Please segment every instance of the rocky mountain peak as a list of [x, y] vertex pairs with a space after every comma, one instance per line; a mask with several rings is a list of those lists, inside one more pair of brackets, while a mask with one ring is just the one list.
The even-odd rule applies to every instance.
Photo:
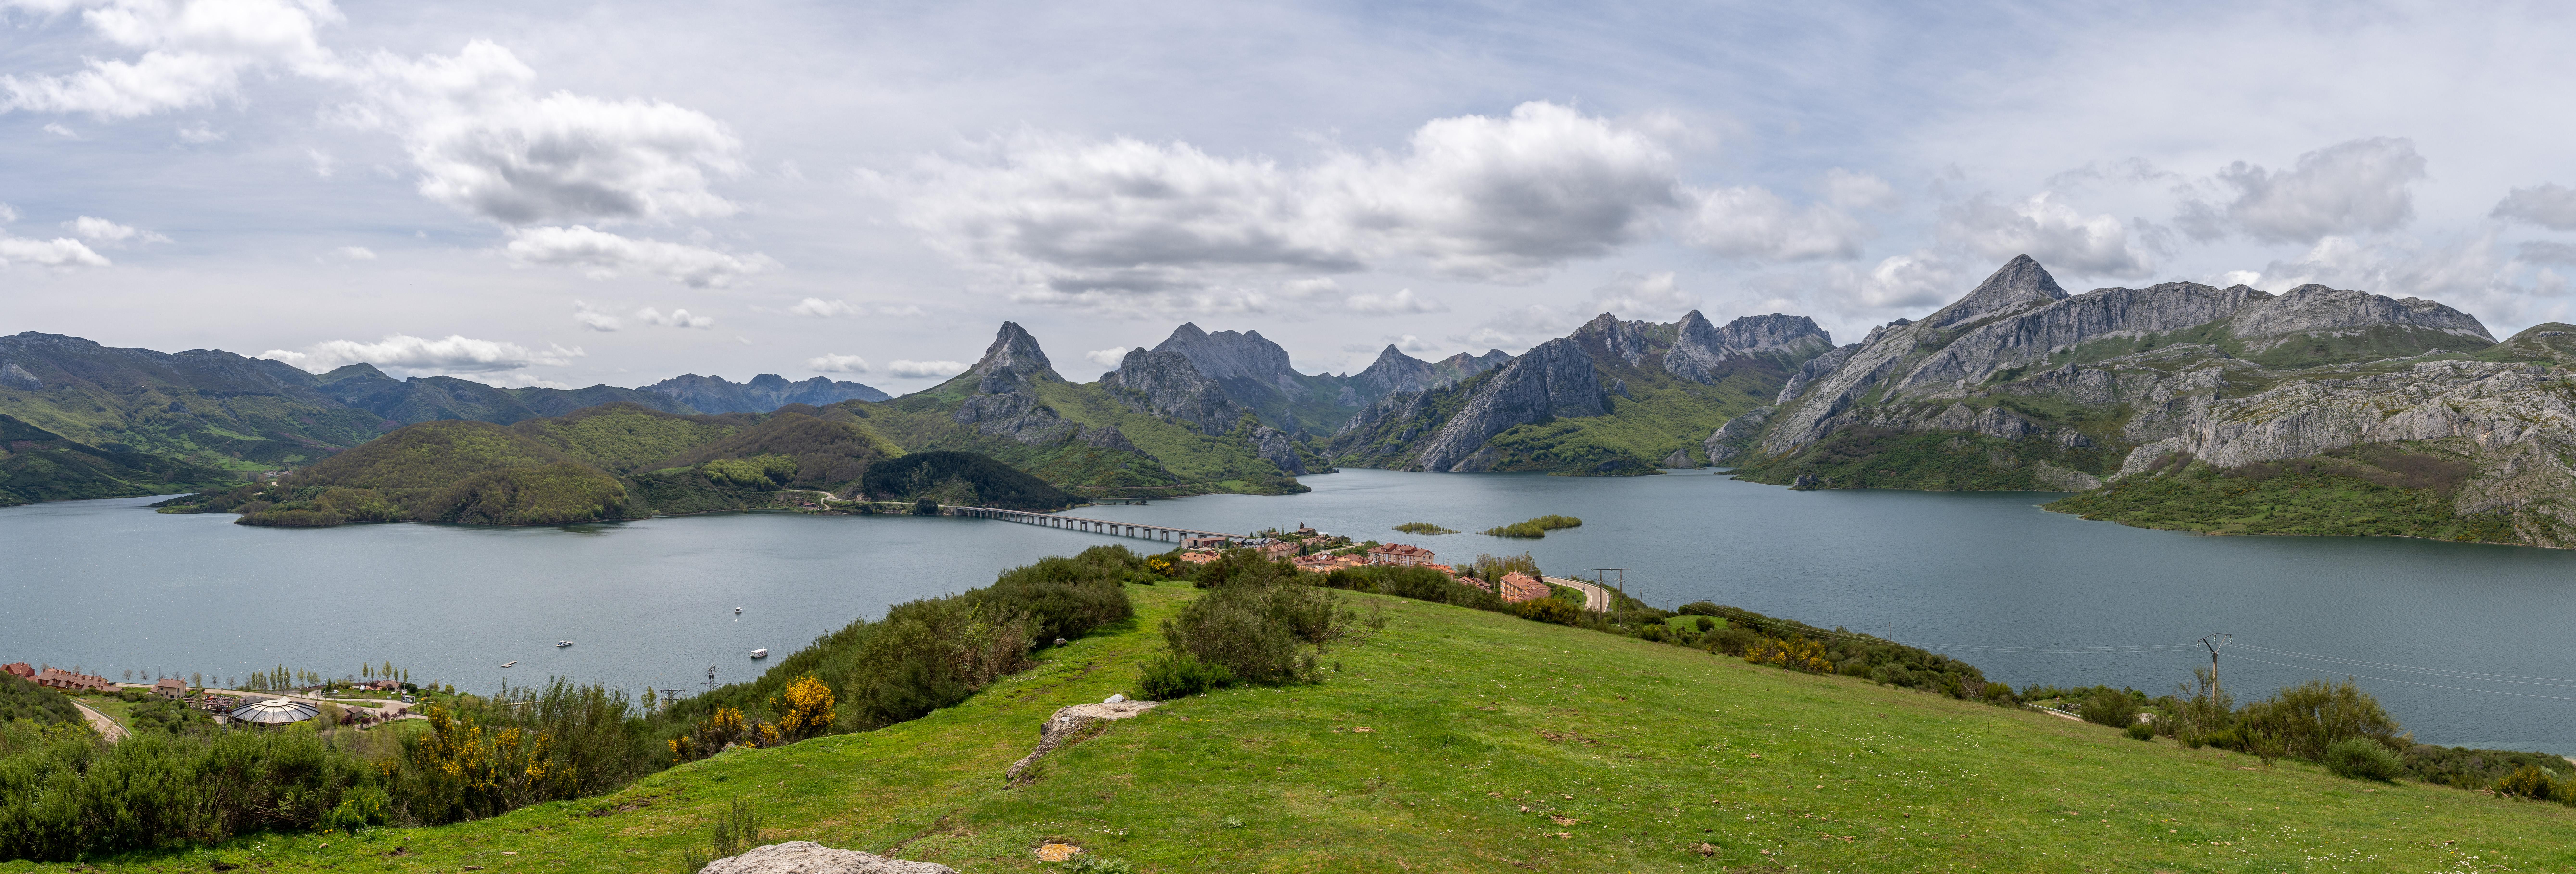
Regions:
[[1650, 350], [1646, 329], [1651, 323], [1640, 321], [1624, 321], [1605, 311], [1579, 328], [1568, 338], [1588, 346], [1596, 346], [1609, 356], [1627, 366], [1636, 366]]
[[2436, 302], [2413, 297], [2394, 299], [2361, 291], [2337, 289], [2314, 283], [2299, 286], [2280, 295], [2251, 304], [2235, 315], [2230, 329], [2241, 338], [2269, 337], [2305, 331], [2353, 329], [2384, 325], [2400, 325], [2434, 329], [2493, 343], [2494, 338], [2476, 317]]
[[1966, 296], [1928, 317], [1926, 321], [1935, 328], [1972, 320], [2017, 307], [2049, 303], [2067, 298], [2068, 294], [2036, 260], [2025, 254], [2014, 257], [1986, 279]]
[[997, 332], [996, 338], [976, 364], [966, 374], [986, 393], [1008, 391], [1020, 383], [1032, 379], [1043, 378], [1061, 381], [1035, 338], [1014, 322], [1005, 321]]
[[1740, 317], [1719, 328], [1695, 309], [1680, 320], [1674, 345], [1665, 356], [1665, 369], [1677, 376], [1703, 383], [1714, 383], [1719, 365], [1729, 359], [1760, 355], [1810, 356], [1833, 349], [1830, 336], [1807, 317], [1772, 314]]
[[1247, 378], [1268, 382], [1284, 375], [1293, 375], [1289, 355], [1283, 348], [1254, 331], [1245, 332], [1225, 331], [1209, 333], [1192, 323], [1184, 323], [1153, 350], [1177, 352], [1187, 358], [1205, 376], [1215, 379]]

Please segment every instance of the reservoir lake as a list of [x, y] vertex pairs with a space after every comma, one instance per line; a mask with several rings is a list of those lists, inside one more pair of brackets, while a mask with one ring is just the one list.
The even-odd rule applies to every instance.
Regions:
[[[1968, 661], [2003, 683], [2128, 685], [2162, 695], [2210, 660], [2193, 640], [2214, 631], [2236, 636], [2220, 656], [2224, 684], [2241, 702], [2309, 678], [2357, 676], [2421, 742], [2576, 754], [2576, 679], [2576, 651], [2559, 640], [2576, 616], [2576, 552], [2372, 538], [2207, 537], [2092, 522], [2036, 509], [2055, 494], [1784, 490], [1698, 470], [1626, 479], [1347, 471], [1301, 478], [1314, 491], [1294, 496], [1210, 496], [1076, 510], [1067, 515], [1233, 532], [1308, 524], [1332, 533], [1425, 545], [1446, 561], [1529, 550], [1551, 574], [1593, 576], [1592, 568], [1624, 568], [1628, 592], [1662, 608], [1702, 599], [1822, 626], [1885, 635]], [[718, 683], [748, 680], [764, 667], [746, 654], [763, 646], [781, 656], [858, 617], [879, 618], [890, 604], [980, 586], [1005, 568], [1106, 543], [1159, 552], [1166, 544], [977, 519], [751, 512], [564, 527], [503, 529], [405, 524], [286, 530], [232, 525], [233, 515], [163, 515], [142, 508], [154, 499], [117, 499], [0, 508], [0, 661], [43, 662], [103, 674], [243, 676], [279, 665], [337, 676], [389, 659], [412, 677], [478, 692], [560, 676], [640, 689], [701, 689], [712, 664]], [[1586, 522], [1530, 542], [1462, 533], [1418, 538], [1390, 526], [1420, 520], [1470, 532], [1551, 512]]]

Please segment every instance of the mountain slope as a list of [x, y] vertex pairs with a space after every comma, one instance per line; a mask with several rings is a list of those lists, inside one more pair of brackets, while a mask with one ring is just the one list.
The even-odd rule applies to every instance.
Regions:
[[1673, 324], [1622, 321], [1604, 313], [1567, 337], [1546, 342], [1499, 366], [1452, 386], [1394, 394], [1370, 406], [1332, 439], [1328, 453], [1337, 465], [1448, 472], [1529, 471], [1598, 475], [1652, 473], [1658, 465], [1688, 467], [1702, 462], [1704, 437], [1720, 424], [1761, 404], [1789, 380], [1802, 364], [1832, 348], [1829, 336], [1806, 318], [1777, 315], [1741, 317], [1720, 328], [1695, 311]]
[[239, 474], [139, 452], [106, 450], [69, 440], [0, 414], [0, 507], [42, 501], [128, 497], [233, 487], [241, 481]]
[[800, 382], [790, 382], [777, 374], [759, 374], [745, 384], [732, 383], [720, 377], [685, 374], [643, 388], [639, 391], [667, 396], [694, 410], [707, 413], [747, 412], [766, 413], [791, 404], [801, 404], [820, 407], [851, 399], [879, 402], [891, 399], [884, 391], [859, 383], [816, 377]]

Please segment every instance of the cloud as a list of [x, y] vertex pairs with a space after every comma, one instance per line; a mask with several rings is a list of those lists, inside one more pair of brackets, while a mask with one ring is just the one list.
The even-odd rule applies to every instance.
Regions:
[[443, 339], [431, 339], [395, 333], [373, 343], [336, 339], [315, 344], [302, 351], [270, 350], [258, 356], [290, 364], [313, 373], [323, 373], [348, 364], [369, 363], [383, 369], [414, 374], [449, 373], [496, 373], [521, 370], [533, 366], [562, 366], [586, 354], [578, 347], [567, 349], [555, 344], [542, 352], [504, 341], [479, 340], [455, 334]]
[[79, 135], [71, 129], [58, 123], [47, 123], [40, 128], [43, 132], [68, 139], [80, 139]]
[[308, 148], [306, 152], [313, 171], [317, 177], [330, 178], [334, 174], [336, 167], [336, 159], [330, 154], [318, 149]]
[[176, 133], [182, 141], [191, 144], [204, 144], [223, 141], [228, 138], [226, 133], [212, 129], [208, 124], [199, 123], [195, 125], [181, 126]]
[[1851, 171], [1838, 167], [1828, 170], [1826, 177], [1827, 201], [1840, 208], [1882, 210], [1891, 209], [1902, 203], [1891, 184], [1873, 174]]
[[5, 203], [0, 203], [0, 224], [15, 222], [20, 216], [15, 208]]
[[1409, 334], [1389, 338], [1390, 344], [1396, 346], [1399, 351], [1409, 354], [1418, 355], [1433, 353], [1440, 348], [1438, 344]]
[[741, 142], [721, 123], [701, 112], [659, 101], [605, 99], [561, 91], [541, 95], [534, 88], [535, 72], [508, 50], [487, 40], [474, 40], [455, 55], [404, 59], [385, 54], [374, 55], [357, 78], [369, 93], [367, 102], [343, 109], [340, 118], [358, 126], [395, 129], [422, 175], [417, 189], [428, 198], [507, 226], [651, 221], [732, 215], [738, 207], [708, 189], [710, 178], [741, 172]]
[[1417, 297], [1410, 288], [1397, 290], [1394, 294], [1382, 295], [1362, 293], [1349, 296], [1343, 302], [1344, 308], [1352, 312], [1367, 314], [1417, 314], [1447, 312], [1450, 308], [1440, 300]]
[[1672, 157], [1651, 134], [1552, 104], [1533, 101], [1504, 117], [1466, 116], [1431, 120], [1412, 132], [1402, 153], [1333, 151], [1307, 167], [1286, 167], [1268, 158], [1215, 156], [1187, 143], [1151, 143], [1125, 138], [1100, 141], [1029, 131], [995, 139], [967, 158], [925, 157], [907, 176], [862, 178], [899, 199], [904, 220], [954, 259], [987, 269], [1023, 290], [1023, 300], [1128, 307], [1136, 297], [1158, 297], [1171, 308], [1256, 308], [1260, 295], [1243, 289], [1265, 274], [1353, 272], [1388, 263], [1413, 263], [1440, 274], [1505, 282], [1532, 281], [1566, 260], [1604, 255], [1648, 230], [1654, 213], [1681, 203]]
[[856, 316], [864, 314], [864, 309], [839, 299], [829, 300], [808, 297], [788, 309], [788, 313], [816, 318], [827, 318], [839, 316]]
[[597, 310], [584, 301], [576, 299], [573, 303], [574, 320], [586, 329], [602, 332], [616, 332], [622, 328], [622, 321], [617, 317]]
[[2553, 182], [2527, 188], [2515, 188], [2492, 209], [2490, 217], [2529, 223], [2561, 231], [2576, 230], [2576, 191]]
[[693, 315], [686, 310], [677, 308], [666, 314], [652, 307], [646, 307], [636, 312], [636, 317], [650, 324], [688, 329], [710, 329], [716, 324], [714, 318]]
[[1658, 319], [1675, 318], [1688, 311], [1699, 307], [1701, 300], [1698, 295], [1686, 293], [1680, 288], [1674, 272], [1639, 274], [1621, 271], [1611, 281], [1593, 290], [1581, 316], [1609, 312], [1625, 317]]
[[697, 288], [723, 288], [735, 284], [741, 277], [771, 268], [777, 263], [761, 254], [738, 256], [699, 246], [627, 237], [578, 225], [567, 227], [541, 227], [513, 229], [503, 251], [511, 261], [525, 265], [548, 265], [580, 268], [591, 279], [606, 279], [630, 272], [652, 273]]
[[1954, 265], [1927, 250], [1918, 250], [1912, 253], [1884, 258], [1865, 274], [1854, 277], [1851, 283], [1857, 302], [1869, 308], [1911, 308], [1943, 304], [1964, 292], [1963, 282], [1966, 278]]
[[61, 269], [111, 266], [111, 262], [76, 239], [64, 238], [41, 240], [12, 237], [0, 233], [0, 268], [19, 263]]
[[922, 361], [896, 360], [889, 363], [887, 371], [898, 377], [909, 378], [938, 377], [951, 376], [969, 370], [969, 365], [954, 361]]
[[1782, 261], [1856, 258], [1873, 229], [1831, 206], [1819, 203], [1800, 209], [1764, 188], [1747, 186], [1714, 190], [1702, 195], [1682, 236], [1687, 243], [1727, 257]]
[[334, 255], [346, 261], [353, 261], [376, 260], [379, 256], [369, 248], [356, 246], [343, 246], [332, 251]]
[[1100, 366], [1114, 368], [1119, 366], [1131, 347], [1122, 346], [1086, 352], [1086, 359]]
[[95, 217], [81, 216], [72, 221], [64, 222], [62, 226], [81, 239], [94, 243], [107, 244], [117, 244], [129, 241], [148, 242], [169, 242], [169, 237]]
[[2226, 209], [2227, 216], [2258, 241], [2315, 244], [2326, 236], [2392, 230], [2407, 223], [2414, 216], [2410, 186], [2426, 177], [2426, 161], [2415, 152], [2411, 139], [2373, 138], [2349, 141], [2301, 155], [2292, 169], [2271, 172], [2240, 160], [2220, 170], [2217, 177], [2241, 193]]
[[2026, 253], [2056, 271], [2132, 278], [2153, 272], [2152, 257], [2130, 237], [2131, 228], [2109, 214], [2087, 216], [2045, 192], [2014, 204], [1999, 204], [1982, 195], [1950, 206], [1941, 219], [1940, 236], [1984, 258], [1998, 262]]
[[48, 14], [80, 9], [82, 21], [98, 36], [120, 47], [143, 52], [133, 60], [86, 58], [82, 70], [59, 75], [0, 75], [0, 111], [84, 113], [103, 119], [130, 118], [173, 109], [202, 106], [236, 94], [243, 73], [280, 65], [305, 75], [328, 75], [337, 62], [317, 41], [319, 27], [342, 20], [329, 0], [179, 0], [170, 3], [141, 0], [58, 0], [54, 2], [15, 1], [3, 4]]
[[841, 373], [868, 373], [872, 366], [862, 357], [855, 355], [826, 354], [806, 361], [807, 369], [818, 372]]
[[2517, 259], [2525, 262], [2567, 265], [2576, 265], [2576, 245], [2550, 241], [2530, 241], [2519, 244], [2516, 255]]

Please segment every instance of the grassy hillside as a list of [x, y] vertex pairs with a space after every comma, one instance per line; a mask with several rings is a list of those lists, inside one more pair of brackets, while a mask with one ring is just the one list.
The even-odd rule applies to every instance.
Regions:
[[2332, 777], [2310, 766], [2131, 740], [2108, 728], [1839, 678], [1785, 672], [1699, 651], [1532, 623], [1500, 614], [1386, 598], [1387, 627], [1365, 643], [1334, 653], [1321, 686], [1231, 689], [1171, 703], [1052, 755], [1033, 784], [1007, 788], [1000, 774], [1037, 741], [1037, 727], [1056, 707], [1126, 691], [1159, 641], [1153, 629], [1196, 591], [1131, 585], [1138, 619], [1042, 654], [1040, 667], [914, 722], [767, 750], [736, 750], [655, 775], [605, 799], [537, 805], [486, 821], [436, 828], [250, 838], [205, 850], [93, 860], [88, 871], [201, 870], [219, 861], [268, 871], [675, 870], [683, 850], [703, 844], [716, 813], [738, 798], [761, 812], [765, 842], [802, 839], [946, 863], [967, 871], [1043, 870], [1029, 850], [1043, 839], [1070, 841], [1148, 872], [1223, 870], [1878, 871], [2562, 870], [2576, 861], [2576, 809], [2410, 783], [2369, 783]]
[[1738, 478], [1778, 485], [1798, 484], [1800, 477], [1813, 477], [1805, 488], [1892, 488], [1943, 491], [1968, 490], [2069, 491], [2062, 477], [2068, 470], [2104, 476], [2118, 471], [2123, 456], [2097, 448], [2066, 448], [2046, 439], [2005, 440], [1969, 432], [1904, 432], [1881, 428], [1856, 428], [1839, 431], [1793, 455], [1757, 458], [1737, 469]]
[[1729, 419], [1764, 404], [1778, 392], [1797, 363], [1764, 358], [1735, 360], [1714, 385], [1679, 379], [1662, 370], [1659, 351], [1632, 367], [1606, 367], [1602, 372], [1625, 388], [1625, 395], [1612, 395], [1610, 416], [1562, 418], [1545, 423], [1518, 426], [1494, 437], [1487, 444], [1503, 453], [1496, 470], [1596, 474], [1648, 474], [1678, 450], [1691, 465], [1706, 463], [1705, 438]]
[[240, 473], [117, 447], [121, 452], [71, 441], [5, 415], [0, 415], [0, 507], [41, 501], [141, 496], [233, 487], [240, 483]]
[[1203, 434], [1192, 428], [1133, 411], [1113, 401], [1098, 384], [1080, 385], [1049, 381], [1035, 386], [1040, 398], [1068, 422], [1091, 428], [1114, 427], [1143, 454], [1088, 444], [1073, 436], [1032, 445], [1009, 437], [984, 434], [953, 419], [972, 386], [950, 384], [883, 403], [844, 402], [836, 407], [847, 409], [907, 451], [956, 450], [986, 455], [1078, 495], [1175, 496], [1221, 492], [1273, 494], [1303, 490], [1239, 438]]
[[1076, 499], [1038, 478], [972, 452], [934, 451], [909, 455], [869, 467], [862, 483], [867, 497], [875, 500], [914, 501], [927, 498], [943, 504], [982, 506], [1009, 509], [1051, 511], [1071, 506]]
[[472, 524], [556, 524], [636, 517], [650, 511], [632, 499], [619, 479], [514, 429], [483, 422], [449, 420], [408, 426], [308, 467], [284, 482], [256, 485], [169, 502], [176, 512], [240, 512], [243, 524], [324, 528], [352, 521], [427, 521]]
[[904, 454], [902, 449], [867, 427], [864, 421], [840, 410], [828, 413], [802, 406], [771, 413], [761, 422], [730, 435], [680, 453], [664, 464], [672, 466], [696, 465], [721, 459], [744, 459], [772, 455], [795, 459], [795, 474], [783, 484], [791, 487], [839, 491], [857, 482], [870, 464]]
[[620, 473], [646, 468], [741, 431], [755, 420], [741, 413], [718, 416], [680, 415], [665, 413], [622, 402], [581, 409], [561, 417], [529, 420], [512, 426], [512, 430], [553, 447], [571, 457], [606, 470]]
[[2046, 509], [2141, 527], [2225, 534], [2280, 534], [2322, 536], [2397, 536], [2498, 543], [2523, 543], [2509, 513], [2458, 514], [2452, 497], [2473, 471], [2469, 463], [2380, 443], [2329, 451], [2315, 457], [2221, 469], [2177, 455], [2162, 469], [2046, 505]]

